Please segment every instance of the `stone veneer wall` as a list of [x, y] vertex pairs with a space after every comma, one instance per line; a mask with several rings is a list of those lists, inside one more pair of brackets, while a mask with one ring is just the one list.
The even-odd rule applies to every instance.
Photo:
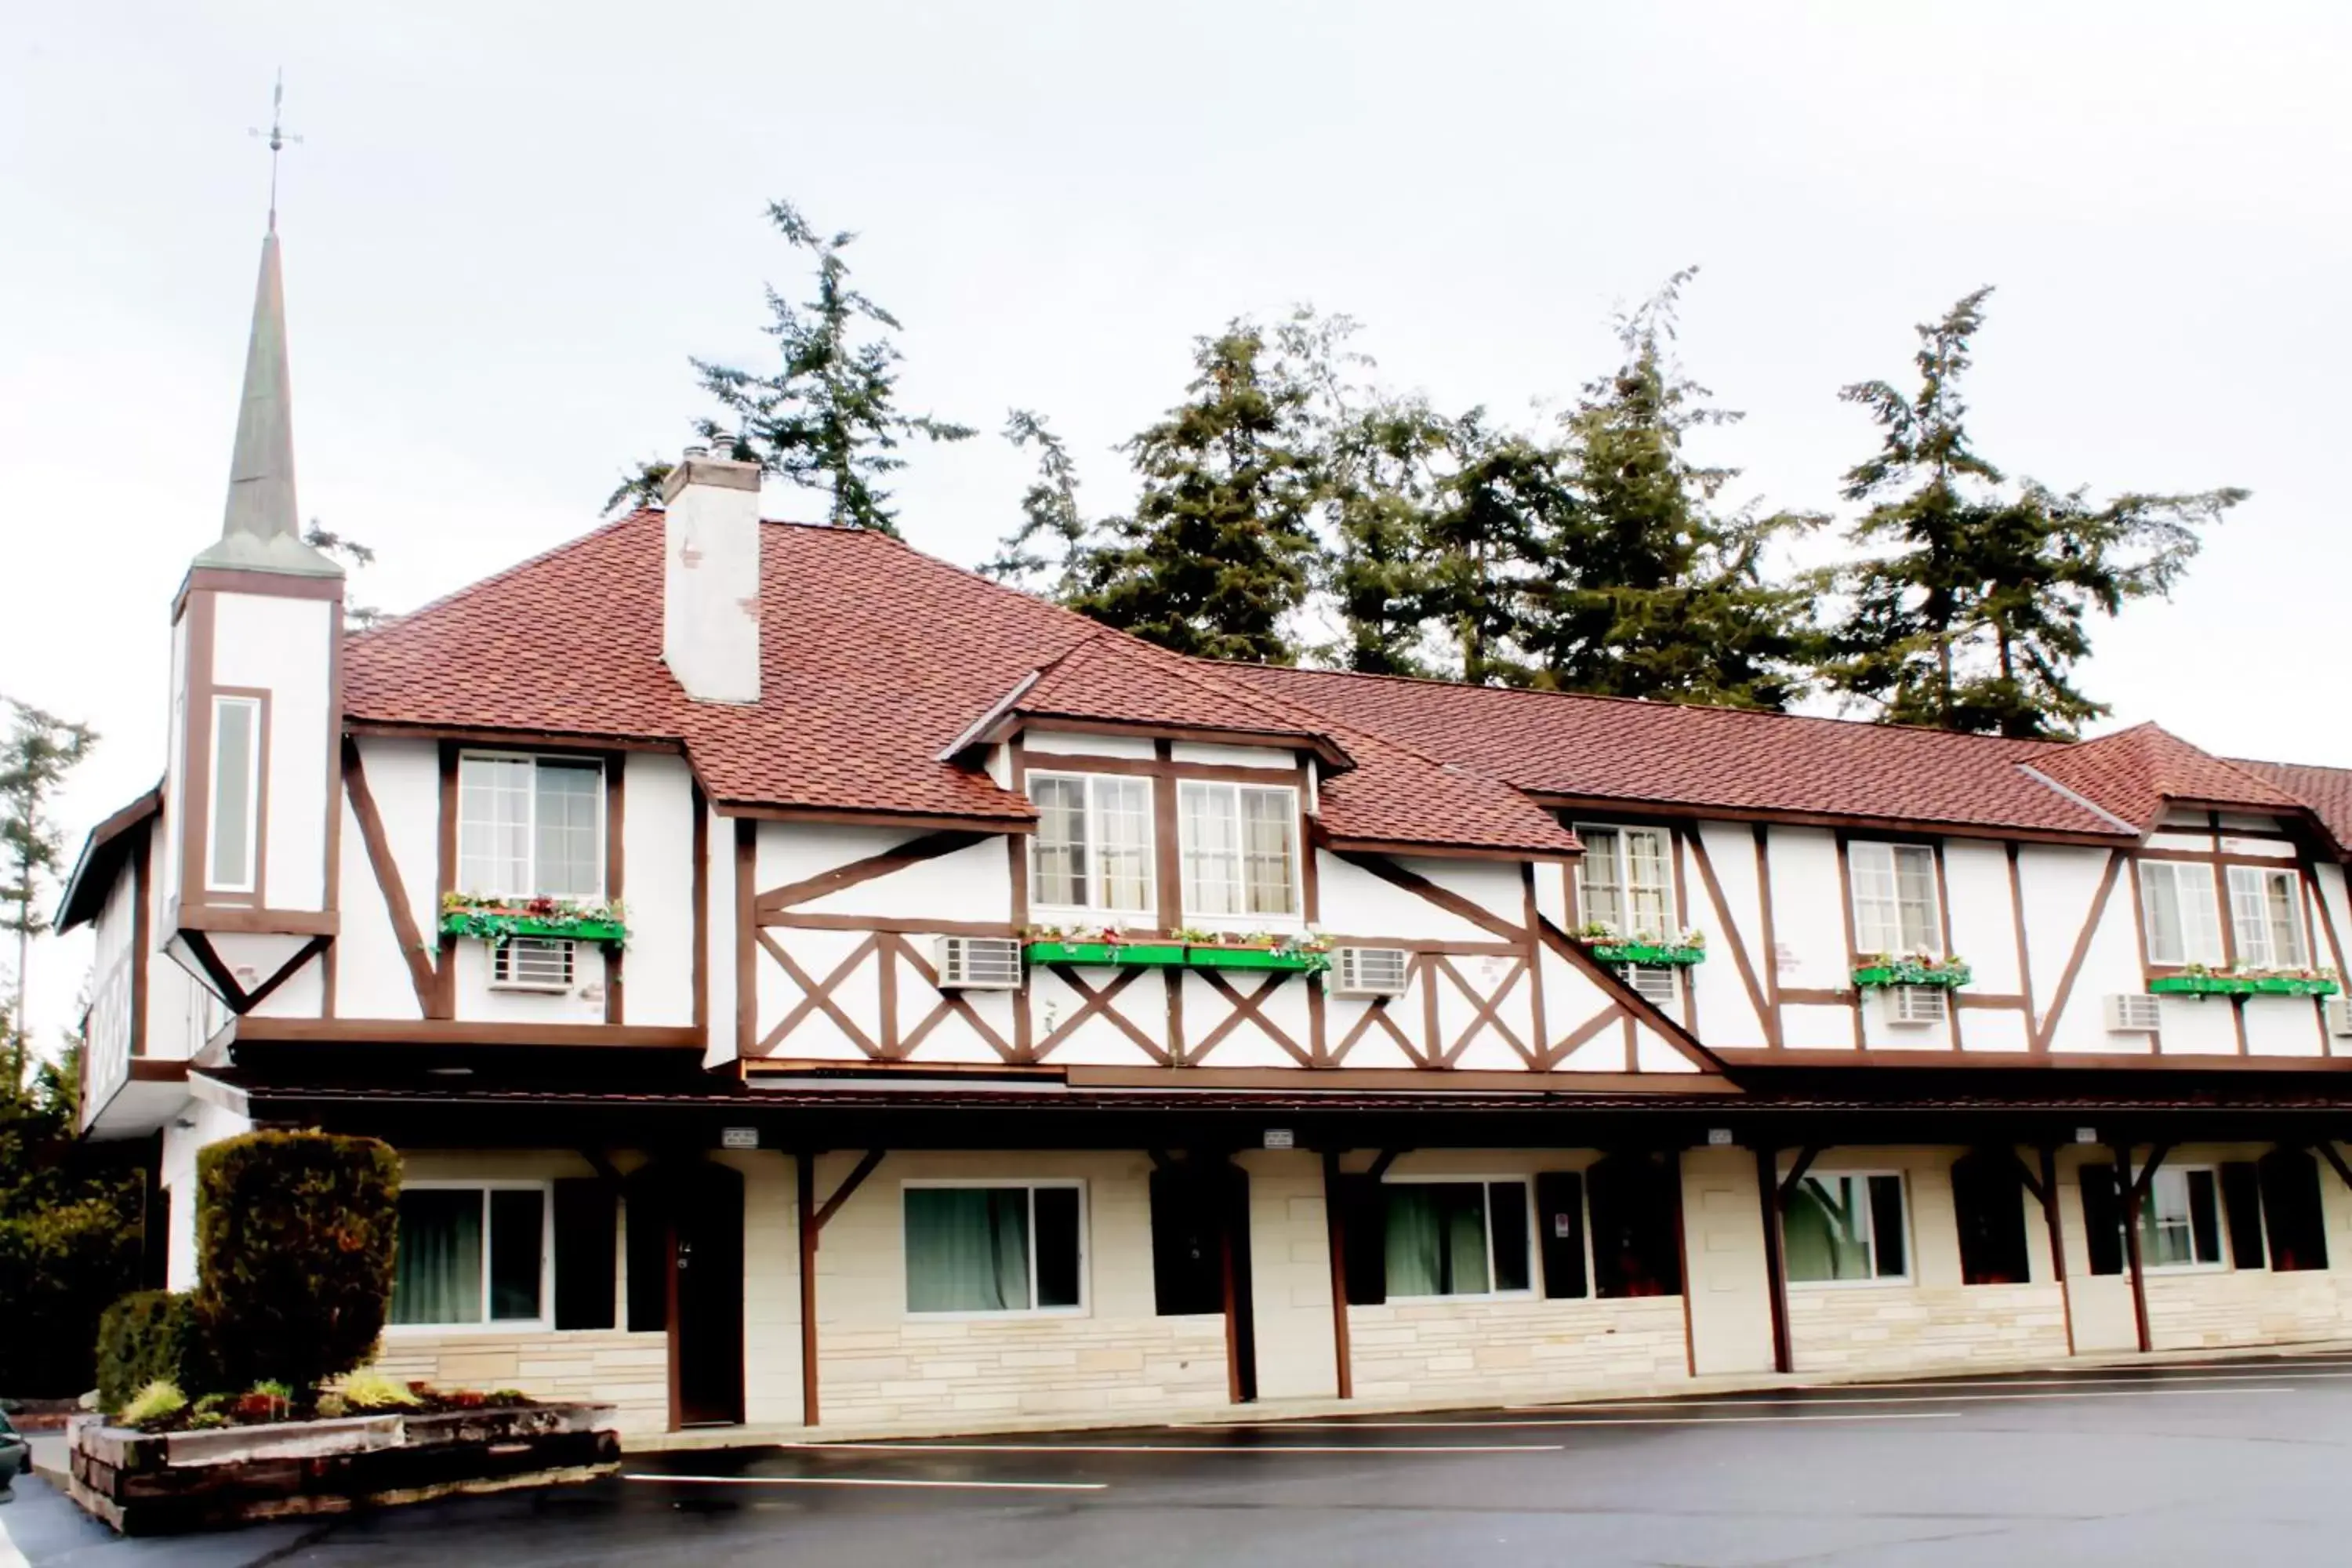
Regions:
[[1935, 1367], [1979, 1363], [1993, 1365], [2064, 1359], [2068, 1352], [2062, 1288], [2052, 1282], [2017, 1285], [1790, 1287], [1790, 1330], [1795, 1368], [1801, 1373], [1865, 1372], [1903, 1373]]
[[597, 1402], [614, 1405], [620, 1429], [625, 1433], [661, 1432], [668, 1424], [667, 1335], [605, 1330], [522, 1333], [387, 1334], [373, 1364], [385, 1374], [403, 1381], [422, 1379], [446, 1389], [466, 1388], [487, 1392], [513, 1388], [542, 1400]]
[[2352, 1338], [2352, 1272], [2332, 1269], [2278, 1273], [2263, 1270], [2223, 1270], [2148, 1274], [2146, 1289], [2152, 1345], [2157, 1350], [2195, 1349]]
[[1496, 1300], [1401, 1302], [1349, 1309], [1352, 1391], [1360, 1399], [1415, 1400], [1461, 1398], [1467, 1403], [1496, 1404], [1678, 1382], [1688, 1376], [1681, 1297], [1613, 1300]]

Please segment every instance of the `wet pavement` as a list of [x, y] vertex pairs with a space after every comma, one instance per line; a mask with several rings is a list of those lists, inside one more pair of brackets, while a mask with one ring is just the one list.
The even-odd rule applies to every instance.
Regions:
[[1832, 1387], [1802, 1392], [1361, 1418], [890, 1443], [808, 1445], [634, 1457], [615, 1479], [544, 1493], [449, 1500], [365, 1518], [162, 1542], [115, 1542], [37, 1482], [21, 1484], [0, 1522], [33, 1565], [457, 1564], [867, 1564], [1076, 1565], [1563, 1563], [1750, 1568], [1769, 1564], [2158, 1564], [2352, 1563], [2352, 1353], [2322, 1356]]

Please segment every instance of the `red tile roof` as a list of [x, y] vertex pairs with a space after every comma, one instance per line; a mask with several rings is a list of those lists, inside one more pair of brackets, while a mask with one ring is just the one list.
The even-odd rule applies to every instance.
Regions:
[[2154, 724], [2145, 723], [2113, 734], [2058, 749], [2036, 763], [2042, 773], [2121, 817], [2143, 832], [2154, 826], [2167, 801], [2241, 806], [2260, 811], [2295, 811], [2302, 804], [2284, 790], [2242, 767], [2200, 751]]
[[2117, 836], [2118, 825], [2035, 779], [2018, 764], [2043, 762], [2065, 747], [1853, 721], [1330, 672], [1234, 667], [1249, 682], [1543, 795], [1740, 811], [1810, 814], [2044, 832]]
[[2338, 845], [2352, 846], [2352, 770], [2317, 765], [2273, 763], [2233, 758], [2233, 765], [2252, 773], [2292, 795], [2315, 815]]
[[940, 754], [1033, 673], [1038, 677], [1016, 705], [1022, 711], [1298, 737], [1354, 763], [1323, 788], [1323, 827], [1338, 838], [1560, 853], [1575, 849], [1573, 836], [1524, 796], [1489, 778], [1450, 771], [1394, 742], [1357, 734], [1283, 698], [1253, 691], [1221, 667], [1190, 661], [947, 564], [877, 533], [772, 523], [762, 534], [762, 699], [735, 708], [689, 701], [661, 662], [661, 515], [642, 510], [347, 642], [344, 705], [352, 721], [680, 741], [712, 796], [723, 803], [1021, 822], [1034, 816], [1029, 803]]

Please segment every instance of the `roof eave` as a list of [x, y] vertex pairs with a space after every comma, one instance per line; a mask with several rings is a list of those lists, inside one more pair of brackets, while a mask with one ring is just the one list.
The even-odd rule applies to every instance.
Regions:
[[52, 930], [61, 933], [96, 918], [120, 866], [104, 853], [132, 828], [162, 812], [162, 786], [160, 783], [91, 828], [61, 894]]

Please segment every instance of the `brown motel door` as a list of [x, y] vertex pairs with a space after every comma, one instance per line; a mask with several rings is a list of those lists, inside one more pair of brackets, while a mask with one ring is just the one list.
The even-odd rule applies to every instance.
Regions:
[[743, 1372], [744, 1209], [742, 1178], [732, 1167], [702, 1163], [681, 1170], [671, 1202], [671, 1298], [673, 1410], [677, 1426], [737, 1424], [743, 1419]]

